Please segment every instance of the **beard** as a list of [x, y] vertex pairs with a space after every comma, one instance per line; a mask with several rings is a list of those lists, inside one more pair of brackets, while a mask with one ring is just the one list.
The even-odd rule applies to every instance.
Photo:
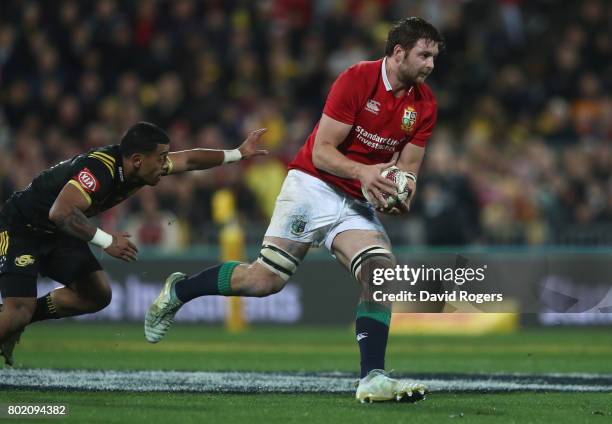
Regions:
[[400, 70], [397, 77], [400, 82], [405, 86], [407, 87], [412, 85], [418, 81], [416, 81], [419, 75], [418, 73], [414, 75], [407, 71], [405, 72], [401, 72]]

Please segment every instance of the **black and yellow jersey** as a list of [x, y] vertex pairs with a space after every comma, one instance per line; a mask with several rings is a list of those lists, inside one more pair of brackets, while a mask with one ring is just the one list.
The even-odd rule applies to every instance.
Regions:
[[[57, 231], [55, 224], [48, 219], [49, 211], [63, 187], [68, 183], [73, 185], [80, 190], [89, 202], [89, 207], [83, 212], [86, 216], [91, 217], [116, 205], [134, 193], [144, 185], [125, 181], [122, 157], [119, 144], [94, 149], [59, 163], [52, 167], [40, 173], [24, 190], [13, 193], [2, 209], [2, 217], [12, 228], [47, 233], [53, 233]], [[171, 173], [171, 161], [169, 159], [165, 165], [164, 175]]]

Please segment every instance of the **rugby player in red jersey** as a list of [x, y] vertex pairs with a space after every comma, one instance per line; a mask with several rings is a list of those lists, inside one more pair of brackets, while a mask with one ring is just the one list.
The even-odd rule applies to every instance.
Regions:
[[[356, 395], [359, 400], [379, 401], [397, 399], [418, 400], [424, 398], [425, 386], [414, 381], [392, 379], [384, 371], [384, 361], [391, 314], [391, 304], [374, 301], [370, 295], [373, 269], [394, 267], [397, 261], [392, 253], [389, 239], [375, 211], [386, 206], [384, 194], [396, 195], [395, 185], [380, 175], [382, 170], [393, 165], [410, 174], [409, 185], [412, 194], [406, 201], [387, 212], [395, 214], [408, 212], [416, 188], [416, 180], [428, 140], [436, 123], [437, 108], [434, 96], [424, 81], [434, 68], [434, 62], [443, 41], [437, 29], [422, 19], [413, 17], [401, 20], [393, 26], [388, 35], [384, 59], [354, 64], [337, 78], [328, 95], [321, 118], [289, 167], [289, 171], [278, 198], [258, 259], [252, 263], [227, 262], [205, 270], [189, 278], [185, 274], [175, 273], [169, 276], [163, 289], [145, 317], [145, 337], [152, 343], [160, 341], [168, 330], [178, 309], [187, 301], [205, 295], [248, 296], [263, 297], [280, 291], [296, 270], [311, 246], [325, 246], [361, 285], [361, 295], [356, 314], [356, 335], [361, 355], [361, 377]], [[362, 194], [362, 188], [378, 201], [377, 206], [367, 203]]]

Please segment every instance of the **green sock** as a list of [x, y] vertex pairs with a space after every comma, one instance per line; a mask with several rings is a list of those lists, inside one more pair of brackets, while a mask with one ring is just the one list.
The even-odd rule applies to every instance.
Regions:
[[241, 263], [237, 261], [230, 261], [206, 269], [195, 275], [189, 277], [176, 283], [174, 287], [174, 293], [180, 301], [186, 302], [198, 297], [210, 295], [219, 295], [230, 296], [234, 295], [231, 288], [231, 277], [235, 268]]

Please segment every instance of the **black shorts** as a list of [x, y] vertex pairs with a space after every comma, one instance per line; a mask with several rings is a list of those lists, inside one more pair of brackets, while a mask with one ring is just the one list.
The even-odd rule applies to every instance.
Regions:
[[46, 276], [64, 285], [70, 284], [91, 273], [103, 269], [89, 248], [88, 243], [64, 234], [39, 234], [27, 231], [14, 231], [8, 226], [0, 224], [0, 293], [3, 298], [10, 297], [37, 297], [37, 288], [36, 283], [38, 275]]

